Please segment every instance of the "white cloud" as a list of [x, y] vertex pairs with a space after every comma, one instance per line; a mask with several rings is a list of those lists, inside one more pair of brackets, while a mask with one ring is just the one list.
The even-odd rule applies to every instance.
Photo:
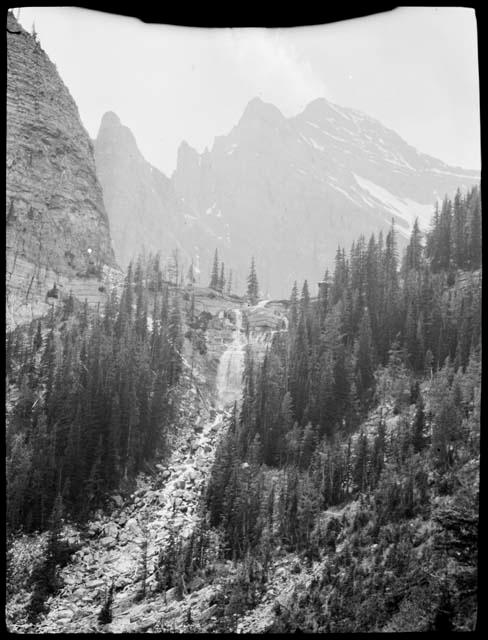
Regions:
[[326, 88], [322, 79], [316, 74], [307, 60], [301, 59], [291, 39], [286, 42], [282, 30], [273, 31], [264, 29], [238, 29], [226, 31], [226, 44], [229, 54], [234, 57], [242, 77], [245, 77], [251, 91], [250, 99], [257, 94], [264, 100], [274, 103], [286, 115], [292, 115], [303, 109], [309, 101], [326, 94]]
[[199, 29], [146, 24], [134, 19], [71, 7], [22, 7], [20, 21], [29, 31], [34, 19], [41, 44], [55, 64], [78, 105], [82, 121], [92, 136], [96, 135], [103, 112], [112, 109], [133, 132], [145, 158], [168, 174], [174, 169], [178, 146], [184, 138], [199, 151], [212, 146], [214, 136], [226, 134], [238, 121], [247, 103], [256, 96], [276, 105], [286, 116], [293, 116], [320, 95], [342, 105], [358, 108], [389, 126], [422, 151], [459, 166], [479, 166], [479, 121], [475, 18], [473, 10], [454, 8], [403, 8], [378, 16], [321, 26], [284, 29]]

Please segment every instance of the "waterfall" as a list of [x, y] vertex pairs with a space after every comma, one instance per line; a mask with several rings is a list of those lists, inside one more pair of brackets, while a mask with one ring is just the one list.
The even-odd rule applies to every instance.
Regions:
[[216, 384], [218, 397], [218, 404], [221, 409], [232, 404], [236, 401], [240, 400], [242, 389], [242, 377], [244, 362], [246, 340], [242, 333], [242, 313], [240, 309], [234, 309], [236, 327], [232, 342], [222, 356], [220, 360], [217, 372]]
[[[286, 322], [285, 329], [259, 329], [251, 330], [246, 338], [242, 328], [242, 311], [234, 308], [235, 320], [235, 329], [233, 340], [221, 357], [219, 362], [216, 379], [217, 403], [219, 408], [223, 409], [241, 400], [242, 386], [242, 378], [245, 354], [245, 348], [248, 343], [251, 347], [254, 359], [258, 362], [263, 358], [266, 351], [271, 344], [274, 336], [287, 330], [287, 319], [284, 318]], [[265, 300], [257, 305], [263, 307], [269, 301]]]

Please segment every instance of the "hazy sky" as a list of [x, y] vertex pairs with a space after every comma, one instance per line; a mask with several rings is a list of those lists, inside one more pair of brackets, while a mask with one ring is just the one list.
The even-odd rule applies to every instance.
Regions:
[[464, 8], [401, 8], [384, 14], [322, 26], [284, 29], [201, 29], [145, 24], [135, 19], [82, 9], [26, 7], [20, 9], [20, 22], [30, 32], [33, 20], [42, 46], [52, 60], [79, 107], [80, 116], [91, 137], [96, 137], [102, 114], [112, 109], [133, 132], [146, 159], [170, 176], [175, 167], [178, 146], [183, 139], [200, 151], [212, 145], [215, 136], [225, 134], [237, 123], [247, 103], [256, 96], [273, 103], [287, 116], [296, 115], [313, 99], [322, 96], [338, 104], [362, 110], [398, 132], [409, 144], [450, 164], [479, 170], [480, 164], [479, 102], [475, 11]]

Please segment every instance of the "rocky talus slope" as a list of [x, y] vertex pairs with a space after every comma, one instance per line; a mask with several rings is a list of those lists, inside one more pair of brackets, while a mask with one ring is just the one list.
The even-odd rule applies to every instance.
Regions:
[[92, 143], [81, 122], [76, 104], [60, 77], [55, 66], [46, 55], [36, 37], [27, 33], [9, 12], [7, 19], [7, 167], [6, 200], [7, 222], [6, 253], [7, 321], [9, 325], [46, 312], [46, 294], [56, 282], [75, 292], [78, 282], [82, 296], [85, 285], [90, 289], [89, 298], [103, 299], [98, 290], [104, 266], [116, 267], [110, 236], [108, 220], [103, 203], [102, 190], [96, 174]]
[[[63, 632], [71, 633], [97, 631], [122, 632], [147, 631], [161, 623], [166, 611], [164, 600], [171, 606], [173, 593], [154, 593], [156, 582], [154, 565], [160, 550], [165, 549], [170, 539], [187, 538], [192, 531], [204, 482], [210, 470], [218, 438], [225, 427], [225, 412], [210, 410], [199, 394], [195, 384], [186, 376], [187, 388], [182, 399], [175, 439], [170, 444], [173, 453], [166, 462], [156, 464], [155, 473], [139, 475], [134, 493], [124, 499], [121, 495], [114, 495], [112, 508], [90, 521], [87, 532], [83, 533], [71, 526], [66, 526], [63, 535], [68, 541], [80, 543], [81, 547], [60, 574], [65, 587], [48, 601], [49, 613], [34, 627], [22, 622], [13, 625], [12, 629], [18, 632], [54, 633]], [[97, 617], [112, 580], [115, 588], [113, 624], [100, 628]], [[140, 570], [143, 547], [147, 544], [148, 575], [146, 583], [147, 597], [139, 606], [135, 602], [140, 583]], [[45, 539], [34, 536], [18, 544], [18, 548], [26, 549], [35, 542], [42, 547]], [[28, 594], [19, 590], [15, 603], [10, 603], [11, 610], [24, 605]]]
[[[14, 553], [20, 557], [33, 557], [20, 563], [24, 570], [15, 568], [13, 578], [20, 587], [7, 605], [10, 630], [18, 632], [52, 633], [161, 631], [180, 626], [184, 614], [191, 606], [195, 622], [201, 626], [212, 623], [212, 607], [209, 603], [218, 591], [222, 575], [231, 576], [236, 571], [231, 563], [223, 563], [216, 580], [194, 579], [181, 599], [174, 588], [162, 592], [157, 590], [156, 565], [159, 553], [166, 550], [171, 541], [189, 539], [197, 521], [202, 494], [208, 480], [219, 440], [225, 432], [230, 412], [222, 407], [221, 397], [227, 383], [226, 376], [239, 377], [242, 371], [206, 371], [221, 362], [226, 351], [249, 343], [258, 356], [262, 354], [264, 341], [256, 336], [264, 336], [271, 326], [281, 326], [281, 319], [275, 314], [281, 305], [248, 307], [244, 302], [217, 296], [207, 297], [202, 289], [197, 294], [197, 310], [206, 311], [211, 318], [207, 333], [208, 353], [191, 367], [188, 351], [183, 357], [184, 371], [178, 403], [179, 411], [168, 448], [172, 453], [167, 460], [156, 461], [152, 470], [138, 476], [136, 489], [128, 496], [122, 491], [112, 496], [110, 508], [95, 515], [84, 531], [66, 524], [62, 538], [80, 546], [69, 563], [60, 570], [63, 588], [46, 602], [49, 612], [34, 625], [26, 623], [24, 612], [29, 600], [29, 573], [47, 540], [46, 534], [20, 537], [14, 544]], [[109, 625], [100, 625], [98, 616], [112, 581], [114, 585], [113, 620]], [[141, 562], [145, 553], [147, 566], [146, 597], [139, 602], [137, 595], [141, 586]], [[246, 308], [252, 329], [248, 341], [236, 319], [241, 317], [241, 307]], [[243, 359], [239, 358], [232, 363], [238, 368], [242, 367]], [[218, 537], [210, 545], [217, 555]]]

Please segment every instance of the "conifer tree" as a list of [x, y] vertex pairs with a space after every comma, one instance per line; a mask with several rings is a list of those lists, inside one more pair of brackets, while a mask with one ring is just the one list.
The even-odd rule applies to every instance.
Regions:
[[252, 259], [249, 275], [247, 281], [247, 295], [250, 302], [253, 306], [257, 303], [259, 295], [259, 288], [255, 265], [254, 256]]
[[368, 440], [365, 433], [361, 432], [356, 445], [356, 456], [353, 474], [353, 480], [360, 492], [364, 492], [367, 488], [368, 468]]
[[227, 295], [231, 295], [232, 291], [232, 269], [230, 269], [229, 272], [227, 280]]
[[412, 230], [409, 244], [406, 251], [405, 260], [405, 266], [407, 271], [412, 270], [419, 270], [421, 265], [422, 248], [421, 239], [421, 234], [418, 223], [418, 219], [416, 217]]
[[42, 332], [41, 327], [41, 321], [38, 321], [37, 325], [37, 329], [33, 344], [33, 348], [35, 352], [39, 351], [42, 346], [43, 342]]
[[181, 352], [183, 341], [181, 322], [181, 318], [179, 306], [178, 297], [175, 295], [172, 302], [172, 307], [169, 319], [168, 334], [168, 340], [170, 348], [169, 356], [168, 373], [170, 387], [176, 384], [182, 369], [182, 359]]
[[196, 281], [194, 272], [193, 261], [192, 261], [189, 268], [187, 276], [188, 283], [192, 286], [194, 285]]
[[225, 284], [225, 271], [224, 262], [222, 261], [221, 265], [220, 274], [218, 282], [218, 290], [222, 293], [224, 292]]
[[419, 393], [416, 404], [416, 408], [413, 426], [412, 440], [412, 444], [415, 452], [418, 452], [422, 450], [425, 444], [425, 437], [424, 432], [425, 420], [424, 405], [421, 393]]
[[114, 584], [113, 580], [109, 589], [103, 606], [98, 616], [99, 623], [104, 625], [112, 623], [112, 609], [114, 588]]
[[219, 281], [219, 264], [218, 251], [216, 248], [215, 252], [209, 287], [216, 290], [218, 289]]
[[357, 360], [356, 366], [357, 370], [357, 385], [359, 394], [363, 395], [371, 391], [374, 385], [374, 365], [373, 352], [372, 335], [369, 312], [366, 307], [363, 312], [359, 332]]
[[474, 270], [481, 268], [481, 240], [482, 236], [481, 229], [481, 201], [478, 187], [473, 187], [467, 198], [469, 234], [468, 239], [469, 269]]
[[292, 332], [296, 330], [298, 323], [298, 294], [297, 283], [295, 280], [292, 290], [290, 300], [290, 308], [289, 317], [290, 331]]

